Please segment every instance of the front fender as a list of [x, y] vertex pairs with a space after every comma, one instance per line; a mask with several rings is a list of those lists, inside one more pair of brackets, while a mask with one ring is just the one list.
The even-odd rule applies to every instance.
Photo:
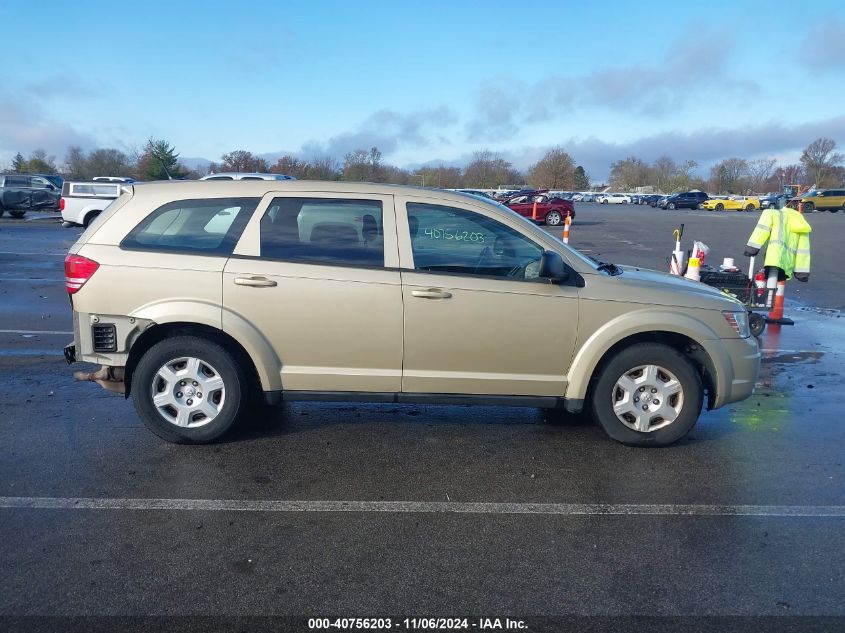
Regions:
[[714, 358], [711, 350], [717, 351], [718, 345], [712, 344], [720, 337], [702, 321], [691, 316], [673, 311], [651, 308], [621, 315], [605, 323], [579, 344], [579, 350], [572, 362], [567, 377], [567, 389], [565, 394], [566, 400], [584, 400], [594, 371], [608, 351], [616, 344], [634, 335], [648, 333], [671, 333], [684, 335], [699, 344], [708, 352], [715, 366], [717, 390], [721, 387], [726, 378], [719, 378], [721, 358]]

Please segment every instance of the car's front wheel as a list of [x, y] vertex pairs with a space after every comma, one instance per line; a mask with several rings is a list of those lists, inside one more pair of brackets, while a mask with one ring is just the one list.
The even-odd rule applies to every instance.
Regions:
[[745, 211], [749, 212], [754, 210], [754, 208], [755, 208], [753, 204], [749, 204], [745, 207]]
[[808, 203], [804, 203], [803, 208], [804, 213], [813, 213], [815, 209], [814, 204], [809, 202]]
[[549, 226], [558, 226], [561, 222], [561, 214], [557, 211], [551, 211], [547, 214], [545, 222]]
[[192, 336], [179, 336], [156, 343], [141, 358], [132, 376], [132, 397], [136, 410], [146, 426], [161, 438], [173, 443], [205, 443], [213, 441], [228, 431], [245, 408], [248, 389], [245, 373], [235, 358], [219, 344], [203, 338]]
[[25, 210], [17, 210], [13, 211], [9, 211], [10, 216], [14, 218], [19, 219], [23, 218], [25, 216], [26, 212]]
[[688, 434], [697, 421], [703, 402], [703, 388], [699, 374], [687, 357], [669, 346], [653, 343], [640, 343], [622, 350], [603, 367], [592, 392], [592, 410], [595, 418], [610, 437], [625, 444], [640, 446], [664, 446], [674, 443]]
[[720, 203], [717, 203], [715, 206], [715, 210], [719, 211], [723, 211], [725, 207], [724, 208], [724, 204]]
[[677, 206], [673, 203], [669, 203], [667, 206], [668, 209], [670, 210], [674, 210], [676, 207]]

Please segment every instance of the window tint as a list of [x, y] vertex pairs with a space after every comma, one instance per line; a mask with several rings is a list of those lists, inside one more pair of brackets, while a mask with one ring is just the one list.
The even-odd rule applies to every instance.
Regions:
[[230, 255], [239, 237], [260, 199], [256, 198], [227, 198], [217, 199], [183, 200], [166, 204], [155, 211], [133, 229], [121, 243], [121, 247], [145, 250], [157, 250]]
[[452, 207], [420, 203], [407, 203], [407, 209], [415, 270], [526, 279], [537, 278], [543, 249], [538, 245], [504, 224], [480, 214]]
[[209, 177], [205, 179], [207, 180], [233, 180], [233, 177], [229, 176], [213, 176], [215, 177]]
[[5, 181], [5, 187], [30, 187], [30, 178], [27, 176], [6, 176]]
[[260, 240], [261, 256], [266, 258], [341, 266], [384, 266], [383, 225], [382, 202], [369, 200], [302, 198], [277, 198], [271, 204], [261, 221], [260, 230], [261, 236]]
[[32, 176], [31, 179], [31, 186], [35, 188], [47, 188], [49, 183], [45, 178], [37, 177]]

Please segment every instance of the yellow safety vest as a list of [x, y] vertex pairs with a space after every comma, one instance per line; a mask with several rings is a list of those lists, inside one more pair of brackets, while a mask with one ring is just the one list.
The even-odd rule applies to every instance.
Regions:
[[811, 260], [809, 235], [812, 229], [802, 214], [790, 208], [786, 207], [782, 209], [772, 208], [764, 210], [748, 241], [748, 246], [760, 249], [768, 241], [764, 265], [777, 267], [783, 269], [789, 279], [795, 271], [809, 273]]

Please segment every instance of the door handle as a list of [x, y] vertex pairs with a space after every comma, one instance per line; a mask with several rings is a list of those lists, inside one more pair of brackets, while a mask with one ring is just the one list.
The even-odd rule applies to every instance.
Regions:
[[451, 298], [452, 294], [449, 292], [437, 289], [432, 288], [427, 290], [413, 290], [410, 294], [414, 297], [430, 299], [446, 299]]
[[277, 286], [277, 282], [263, 277], [235, 277], [234, 283], [241, 286], [260, 287], [273, 287]]

